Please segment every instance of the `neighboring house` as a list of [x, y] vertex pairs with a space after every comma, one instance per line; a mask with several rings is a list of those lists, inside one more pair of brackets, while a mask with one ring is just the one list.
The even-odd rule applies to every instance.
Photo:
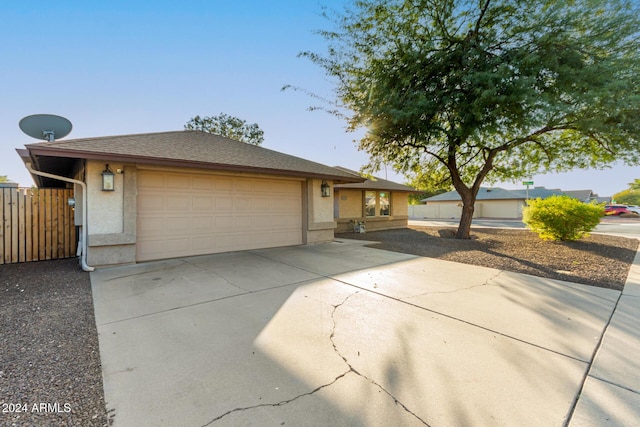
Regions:
[[578, 199], [583, 202], [587, 203], [593, 200], [598, 197], [597, 194], [593, 193], [592, 190], [570, 190], [566, 191], [563, 191], [564, 194], [575, 198]]
[[[363, 222], [367, 231], [401, 228], [406, 228], [408, 223], [408, 194], [418, 192], [411, 187], [386, 180], [372, 177], [363, 182], [347, 184], [337, 184], [334, 188], [334, 217], [337, 223], [336, 232], [352, 232], [356, 223]], [[339, 166], [335, 168], [347, 173], [357, 174], [357, 172]]]
[[[526, 199], [545, 198], [555, 195], [567, 194], [559, 189], [547, 189], [543, 187], [535, 187], [528, 190], [508, 190], [496, 187], [481, 187], [476, 198], [474, 217], [515, 219], [522, 218], [522, 209], [526, 206]], [[445, 193], [421, 200], [427, 205], [415, 205], [411, 217], [440, 219], [453, 218], [457, 219], [461, 217], [462, 204], [460, 195], [455, 191]]]
[[[77, 184], [68, 184], [56, 179], [34, 175], [38, 187], [61, 187], [75, 185], [76, 225], [84, 227], [87, 235], [86, 263], [90, 266], [111, 265], [212, 253], [332, 241], [335, 228], [331, 189], [335, 184], [360, 183], [366, 180], [355, 174], [264, 148], [197, 131], [170, 132], [65, 140], [27, 144], [25, 150], [17, 150], [25, 162], [38, 171], [78, 180]], [[82, 223], [83, 197], [86, 197], [86, 223]], [[87, 194], [83, 194], [81, 182], [87, 185]]]

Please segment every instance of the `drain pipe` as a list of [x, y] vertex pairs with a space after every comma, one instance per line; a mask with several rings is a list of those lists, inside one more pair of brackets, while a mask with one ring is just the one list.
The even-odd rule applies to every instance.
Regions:
[[95, 270], [95, 268], [88, 265], [86, 261], [87, 251], [87, 199], [88, 197], [86, 184], [82, 181], [34, 170], [29, 162], [25, 162], [26, 167], [32, 174], [71, 183], [77, 184], [82, 187], [83, 197], [82, 216], [81, 253], [80, 257], [83, 270], [90, 272]]

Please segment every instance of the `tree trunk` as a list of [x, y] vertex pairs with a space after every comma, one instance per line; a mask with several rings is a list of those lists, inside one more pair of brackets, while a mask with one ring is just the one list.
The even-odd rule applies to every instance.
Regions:
[[470, 194], [469, 197], [463, 197], [463, 205], [461, 217], [458, 229], [455, 238], [458, 239], [470, 239], [470, 232], [474, 210], [474, 204], [475, 200]]

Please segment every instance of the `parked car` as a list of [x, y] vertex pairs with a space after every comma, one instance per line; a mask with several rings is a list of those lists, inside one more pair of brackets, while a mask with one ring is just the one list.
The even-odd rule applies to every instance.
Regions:
[[636, 205], [627, 205], [627, 209], [633, 213], [640, 215], [640, 207]]
[[604, 214], [607, 215], [620, 215], [626, 213], [631, 213], [631, 212], [627, 207], [626, 205], [619, 205], [615, 204], [617, 205], [605, 205], [605, 209]]

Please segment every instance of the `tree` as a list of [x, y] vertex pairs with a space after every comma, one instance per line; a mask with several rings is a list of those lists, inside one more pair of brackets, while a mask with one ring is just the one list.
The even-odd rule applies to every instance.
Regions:
[[628, 184], [629, 188], [613, 195], [612, 199], [617, 203], [632, 205], [640, 205], [640, 179], [634, 179], [634, 182]]
[[185, 126], [185, 130], [196, 130], [218, 135], [239, 141], [259, 146], [264, 140], [264, 133], [256, 123], [248, 125], [246, 121], [236, 117], [221, 113], [220, 115], [211, 117], [204, 117], [196, 116], [190, 119]]
[[10, 181], [6, 175], [0, 175], [0, 183], [3, 183], [10, 182]]
[[327, 53], [304, 52], [300, 54], [320, 66], [336, 83], [334, 104], [328, 111], [346, 119], [350, 130], [363, 127], [367, 130], [358, 147], [369, 152], [371, 169], [377, 169], [384, 158], [399, 172], [421, 169], [447, 175], [462, 199], [463, 211], [456, 237], [469, 238], [476, 196], [483, 181], [514, 180], [535, 173], [567, 171], [576, 168], [599, 168], [617, 160], [636, 165], [640, 159], [640, 71], [639, 14], [634, 4], [624, 0], [533, 1], [529, 0], [357, 0], [341, 12], [324, 12], [336, 27], [319, 33], [328, 41]]
[[421, 191], [421, 193], [409, 194], [408, 197], [409, 204], [420, 204], [423, 199], [447, 192], [453, 189], [450, 180], [447, 176], [438, 176], [437, 174], [431, 173], [431, 169], [429, 167], [409, 172], [407, 175], [408, 180], [407, 185]]

